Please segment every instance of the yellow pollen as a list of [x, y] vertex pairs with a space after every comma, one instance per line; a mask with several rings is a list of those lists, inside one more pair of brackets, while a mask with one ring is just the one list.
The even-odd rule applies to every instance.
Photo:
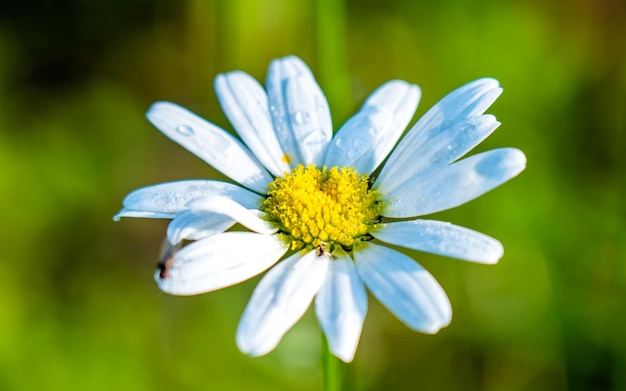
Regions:
[[368, 176], [359, 174], [354, 168], [337, 168], [339, 167], [317, 169], [314, 165], [304, 166], [300, 165], [290, 173], [276, 179], [268, 186], [268, 195], [261, 208], [267, 215], [269, 220], [277, 222], [283, 235], [290, 240], [292, 250], [297, 250], [307, 246], [330, 252], [335, 246], [350, 247], [358, 239], [366, 236], [368, 232], [367, 225], [375, 223], [379, 215], [379, 205], [375, 199], [376, 193], [368, 189]]

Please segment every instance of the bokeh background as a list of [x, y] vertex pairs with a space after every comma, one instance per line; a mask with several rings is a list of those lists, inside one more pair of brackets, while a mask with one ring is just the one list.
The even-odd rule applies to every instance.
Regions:
[[0, 390], [320, 390], [320, 328], [310, 310], [272, 354], [254, 360], [238, 352], [233, 339], [238, 321], [258, 278], [218, 292], [194, 297], [170, 297], [158, 291], [152, 277], [167, 222], [135, 219], [112, 222], [124, 196], [137, 187], [176, 179], [218, 177], [212, 169], [155, 130], [143, 116], [155, 100], [172, 100], [231, 130], [215, 99], [212, 82], [217, 73], [241, 68], [263, 82], [270, 59], [295, 53], [310, 65], [328, 97], [337, 128], [379, 84], [398, 77], [421, 85], [423, 96], [417, 116], [454, 88], [484, 75], [498, 78], [506, 91], [490, 110], [503, 124], [477, 151], [506, 146], [520, 147], [528, 155], [528, 169], [513, 181], [462, 207], [432, 216], [482, 231], [503, 241], [506, 255], [497, 266], [483, 266], [416, 252], [410, 254], [434, 275], [449, 294], [455, 312], [452, 325], [433, 336], [411, 332], [372, 298], [355, 362], [342, 366], [344, 390], [626, 390], [626, 170], [626, 3], [620, 0], [439, 1], [141, 0], [41, 1], [3, 2], [0, 6], [0, 205], [2, 249], [0, 253]]

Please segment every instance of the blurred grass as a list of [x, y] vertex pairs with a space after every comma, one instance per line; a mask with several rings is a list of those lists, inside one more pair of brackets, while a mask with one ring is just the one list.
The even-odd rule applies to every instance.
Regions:
[[288, 54], [300, 55], [312, 68], [328, 98], [338, 127], [380, 83], [397, 77], [419, 84], [424, 92], [418, 115], [452, 89], [480, 76], [498, 77], [506, 92], [490, 110], [504, 125], [476, 150], [516, 145], [528, 155], [528, 168], [519, 178], [464, 206], [432, 216], [482, 231], [501, 240], [507, 252], [499, 265], [487, 267], [415, 252], [410, 254], [434, 274], [449, 295], [455, 312], [452, 324], [434, 337], [411, 332], [372, 299], [355, 363], [344, 367], [346, 390], [626, 390], [626, 320], [624, 300], [626, 289], [625, 133], [626, 89], [626, 6], [621, 1], [477, 2], [347, 1], [291, 2], [283, 0], [78, 2], [67, 0], [53, 4], [39, 2], [0, 5], [0, 212], [4, 219], [0, 282], [0, 390], [63, 389], [167, 390], [236, 389], [262, 390], [319, 389], [319, 329], [311, 312], [286, 337], [274, 353], [254, 360], [240, 354], [233, 341], [237, 322], [258, 278], [227, 290], [191, 298], [168, 297], [157, 290], [151, 278], [166, 222], [137, 220], [111, 221], [125, 194], [140, 186], [176, 179], [218, 176], [214, 171], [157, 132], [142, 115], [153, 100], [168, 99], [186, 106], [227, 129], [231, 129], [217, 104], [212, 85], [216, 73], [240, 68], [263, 82], [270, 59]]

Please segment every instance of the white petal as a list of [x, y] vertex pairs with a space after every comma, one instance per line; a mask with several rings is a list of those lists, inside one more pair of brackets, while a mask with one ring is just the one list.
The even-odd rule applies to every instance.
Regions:
[[249, 75], [239, 70], [216, 76], [215, 84], [216, 92], [223, 110], [241, 138], [264, 166], [275, 176], [283, 176], [291, 167], [285, 162], [284, 153], [274, 131], [269, 111], [267, 96], [261, 85]]
[[284, 335], [304, 314], [324, 281], [329, 267], [329, 258], [325, 256], [319, 256], [313, 251], [303, 250], [278, 264], [265, 275], [256, 288], [245, 310], [237, 330], [237, 345], [242, 352], [253, 356], [257, 356], [266, 354], [276, 347]]
[[118, 221], [120, 217], [139, 217], [170, 218], [187, 209], [188, 203], [193, 200], [204, 197], [217, 195], [227, 197], [248, 208], [257, 208], [261, 205], [262, 197], [244, 188], [226, 182], [203, 180], [187, 180], [183, 181], [168, 182], [149, 186], [138, 189], [127, 195], [123, 202], [124, 208], [113, 218]]
[[265, 235], [248, 232], [226, 232], [195, 241], [176, 253], [166, 278], [161, 278], [158, 269], [155, 277], [160, 289], [165, 292], [176, 295], [191, 295], [213, 291], [244, 281], [257, 275], [276, 263], [288, 248], [276, 235]]
[[463, 156], [490, 135], [500, 124], [493, 115], [482, 115], [475, 117], [470, 117], [454, 124], [430, 138], [423, 144], [419, 145], [412, 151], [408, 151], [395, 161], [395, 170], [387, 169], [377, 179], [375, 188], [383, 194], [392, 191], [411, 178], [428, 175], [429, 173], [449, 164]]
[[270, 64], [266, 84], [271, 114], [274, 122], [274, 128], [285, 152], [289, 155], [292, 166], [314, 164], [321, 166], [325, 155], [328, 144], [332, 136], [332, 124], [328, 104], [324, 95], [307, 66], [298, 57], [289, 56], [284, 58], [275, 60]]
[[268, 222], [260, 217], [258, 213], [247, 208], [229, 198], [220, 196], [212, 196], [195, 200], [188, 205], [191, 210], [208, 213], [217, 213], [231, 218], [247, 228], [258, 233], [265, 234], [272, 234], [278, 232], [278, 227], [273, 226]]
[[167, 237], [170, 243], [179, 243], [183, 240], [197, 240], [217, 234], [222, 233], [234, 225], [236, 221], [225, 214], [209, 213], [199, 211], [187, 210], [177, 215], [169, 224], [167, 230]]
[[[450, 93], [431, 108], [409, 131], [398, 145], [383, 168], [375, 185], [386, 182], [395, 177], [403, 180], [411, 176], [413, 172], [405, 173], [408, 164], [414, 164], [411, 158], [416, 155], [415, 151], [426, 144], [440, 133], [446, 132], [457, 123], [482, 114], [495, 101], [502, 91], [498, 84], [497, 80], [485, 78], [468, 83]], [[448, 148], [445, 143], [435, 144], [440, 148]], [[436, 150], [428, 153], [435, 154], [440, 152]], [[445, 164], [449, 163], [442, 160], [438, 164]]]
[[177, 214], [142, 211], [130, 210], [126, 208], [122, 208], [113, 218], [114, 221], [119, 221], [121, 217], [140, 218], [145, 218], [166, 219], [170, 219], [174, 218]]
[[452, 314], [450, 303], [444, 291], [433, 277], [410, 257], [391, 249], [371, 243], [365, 243], [362, 248], [355, 251], [354, 255], [357, 271], [366, 285], [377, 299], [391, 312], [410, 328], [427, 333], [435, 333], [450, 323]]
[[345, 362], [351, 362], [354, 357], [358, 344], [367, 310], [367, 294], [351, 258], [347, 255], [337, 257], [330, 262], [330, 269], [325, 281], [315, 299], [315, 307], [317, 316], [323, 331], [327, 338], [331, 352]]
[[368, 174], [374, 171], [386, 157], [393, 147], [410, 121], [417, 107], [421, 93], [419, 87], [399, 80], [394, 80], [384, 84], [375, 91], [366, 101], [359, 112], [347, 121], [339, 130], [331, 142], [325, 160], [325, 166], [353, 167], [359, 172]]
[[490, 264], [497, 263], [503, 254], [503, 247], [500, 242], [488, 236], [473, 230], [444, 222], [428, 220], [414, 220], [382, 224], [378, 224], [375, 230], [369, 231], [375, 238], [388, 243], [412, 249], [475, 262]]
[[400, 218], [424, 215], [452, 208], [465, 203], [481, 195], [507, 181], [520, 173], [525, 168], [526, 160], [525, 156], [520, 150], [512, 148], [503, 148], [485, 152], [459, 161], [423, 177], [412, 178], [393, 191], [383, 195], [383, 216]]
[[157, 102], [152, 105], [146, 115], [149, 120], [161, 131], [167, 136], [187, 149], [227, 176], [247, 187], [259, 193], [264, 193], [268, 184], [272, 181], [272, 177], [263, 167], [251, 152], [239, 141], [227, 132], [186, 109], [173, 103], [167, 102]]

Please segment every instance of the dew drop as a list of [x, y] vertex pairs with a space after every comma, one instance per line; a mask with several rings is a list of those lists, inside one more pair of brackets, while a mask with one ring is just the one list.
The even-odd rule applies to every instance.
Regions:
[[465, 133], [470, 132], [474, 130], [475, 126], [474, 126], [470, 124], [466, 124], [461, 126], [461, 132]]
[[186, 136], [190, 136], [194, 135], [194, 131], [193, 128], [187, 125], [181, 125], [176, 127], [176, 131], [181, 134]]
[[309, 114], [305, 112], [301, 112], [299, 111], [295, 113], [294, 114], [294, 121], [299, 125], [304, 125], [310, 122], [311, 119]]
[[346, 154], [347, 153], [348, 160], [355, 160], [359, 158], [364, 155], [367, 151], [368, 147], [367, 144], [361, 141], [357, 140], [353, 140], [351, 148], [347, 148]]

